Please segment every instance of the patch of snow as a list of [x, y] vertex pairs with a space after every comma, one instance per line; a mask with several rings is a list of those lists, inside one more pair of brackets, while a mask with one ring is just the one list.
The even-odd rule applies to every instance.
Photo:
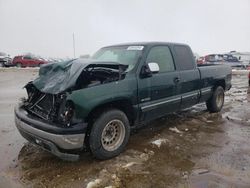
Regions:
[[122, 166], [123, 168], [127, 168], [136, 164], [138, 163], [135, 162], [131, 162], [127, 163], [127, 164]]
[[169, 140], [165, 139], [158, 139], [156, 140], [151, 142], [152, 144], [157, 146], [159, 149], [162, 143], [165, 143]]
[[97, 179], [88, 183], [86, 188], [95, 188], [99, 187], [102, 181], [101, 179]]
[[182, 132], [175, 127], [170, 127], [169, 130], [176, 133], [181, 134]]

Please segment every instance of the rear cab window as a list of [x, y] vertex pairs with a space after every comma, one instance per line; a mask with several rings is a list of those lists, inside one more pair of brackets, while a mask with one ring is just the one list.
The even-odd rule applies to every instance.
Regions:
[[194, 61], [192, 52], [191, 51], [188, 46], [182, 45], [174, 45], [175, 60], [176, 65], [178, 68], [178, 70], [192, 70], [196, 68]]

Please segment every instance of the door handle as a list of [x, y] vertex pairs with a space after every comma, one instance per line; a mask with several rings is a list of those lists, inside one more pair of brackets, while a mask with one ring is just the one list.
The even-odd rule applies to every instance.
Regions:
[[175, 77], [174, 79], [174, 83], [176, 83], [176, 84], [180, 82], [180, 78], [179, 77]]

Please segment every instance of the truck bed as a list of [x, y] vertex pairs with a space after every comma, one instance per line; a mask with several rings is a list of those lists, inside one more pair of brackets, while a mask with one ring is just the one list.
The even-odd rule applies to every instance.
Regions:
[[202, 88], [209, 84], [209, 85], [213, 85], [219, 80], [225, 79], [225, 90], [229, 90], [231, 86], [231, 74], [232, 70], [230, 66], [226, 65], [201, 65], [203, 66], [198, 66], [198, 70], [200, 71], [200, 75], [202, 86]]

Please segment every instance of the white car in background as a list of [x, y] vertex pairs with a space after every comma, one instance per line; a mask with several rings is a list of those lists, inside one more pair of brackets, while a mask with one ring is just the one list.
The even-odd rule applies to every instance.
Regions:
[[1, 52], [0, 53], [0, 67], [6, 67], [11, 66], [12, 58], [10, 58], [10, 55], [5, 54], [7, 53]]

